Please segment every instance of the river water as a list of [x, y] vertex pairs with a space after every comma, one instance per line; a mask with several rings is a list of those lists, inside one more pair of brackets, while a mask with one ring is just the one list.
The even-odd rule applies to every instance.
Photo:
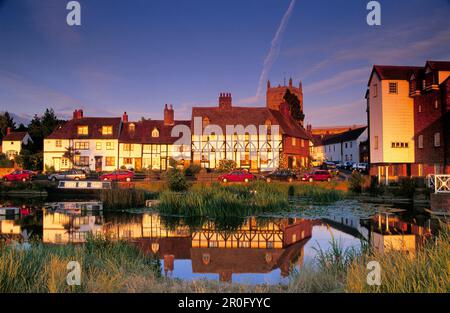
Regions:
[[364, 242], [379, 250], [400, 249], [412, 254], [426, 238], [432, 236], [439, 223], [437, 219], [425, 213], [413, 213], [407, 208], [384, 205], [361, 203], [355, 200], [348, 200], [325, 206], [299, 204], [296, 213], [291, 213], [240, 218], [231, 217], [220, 220], [204, 218], [185, 218], [169, 216], [162, 216], [155, 212], [143, 210], [126, 210], [114, 213], [103, 211], [101, 203], [87, 202], [34, 203], [0, 200], [0, 208], [8, 208], [0, 216], [0, 240], [21, 240], [25, 237], [34, 237], [46, 244], [82, 244], [89, 235], [106, 234], [112, 238], [127, 240], [137, 245], [147, 253], [157, 255], [161, 261], [162, 275], [186, 280], [207, 279], [253, 284], [272, 284], [287, 283], [291, 274], [299, 271], [305, 266], [315, 266], [318, 249], [328, 250], [331, 246], [331, 241], [335, 240], [343, 249], [359, 249]]

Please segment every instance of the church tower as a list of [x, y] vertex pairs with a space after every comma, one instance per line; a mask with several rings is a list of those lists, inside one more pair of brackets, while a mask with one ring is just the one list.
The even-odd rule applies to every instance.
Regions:
[[[298, 87], [294, 86], [292, 78], [290, 78], [288, 85], [284, 84], [283, 86], [279, 85], [275, 87], [272, 87], [270, 81], [267, 82], [266, 104], [267, 108], [274, 110], [280, 111], [281, 104], [285, 102], [284, 96], [285, 96], [287, 90], [289, 90], [291, 94], [295, 95], [298, 98], [300, 107], [300, 112], [303, 112], [303, 97], [302, 84], [300, 81]], [[299, 122], [302, 124], [304, 121]]]

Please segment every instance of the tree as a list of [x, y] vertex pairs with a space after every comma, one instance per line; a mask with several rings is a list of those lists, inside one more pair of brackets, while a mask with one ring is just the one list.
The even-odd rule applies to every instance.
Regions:
[[284, 94], [284, 99], [289, 105], [290, 112], [292, 117], [297, 121], [302, 122], [304, 121], [305, 116], [300, 106], [300, 102], [298, 98], [295, 94], [291, 93], [289, 89], [287, 89], [285, 95]]
[[12, 128], [14, 131], [15, 127], [15, 123], [13, 119], [10, 115], [7, 111], [0, 115], [0, 139], [3, 139], [4, 136], [6, 136], [8, 127]]
[[75, 156], [80, 155], [80, 152], [75, 149], [76, 148], [71, 147], [67, 147], [65, 153], [64, 151], [63, 157], [68, 159], [71, 162], [72, 166], [75, 164]]
[[65, 121], [63, 121], [58, 119], [53, 109], [49, 109], [47, 108], [42, 116], [35, 115], [28, 126], [28, 131], [34, 143], [32, 147], [31, 146], [31, 151], [35, 153], [43, 151], [43, 143], [44, 139], [48, 136], [60, 125]]

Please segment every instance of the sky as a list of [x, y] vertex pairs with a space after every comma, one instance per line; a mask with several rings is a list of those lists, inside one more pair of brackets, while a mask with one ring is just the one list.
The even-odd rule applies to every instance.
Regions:
[[81, 0], [81, 26], [68, 26], [66, 22], [68, 0], [0, 0], [0, 111], [13, 112], [18, 119], [31, 119], [34, 114], [41, 114], [47, 108], [53, 108], [60, 118], [69, 118], [75, 109], [82, 108], [87, 116], [120, 116], [125, 110], [133, 120], [143, 118], [162, 119], [164, 103], [173, 104], [176, 119], [190, 119], [192, 106], [217, 105], [219, 92], [231, 92], [235, 106], [265, 106], [266, 79], [270, 79], [273, 85], [282, 84], [292, 76], [295, 85], [303, 81], [306, 122], [316, 126], [366, 124], [364, 94], [373, 64], [423, 66], [427, 60], [450, 60], [450, 0], [381, 0], [381, 26], [369, 26], [366, 21], [368, 0], [229, 0], [225, 1], [211, 0]]

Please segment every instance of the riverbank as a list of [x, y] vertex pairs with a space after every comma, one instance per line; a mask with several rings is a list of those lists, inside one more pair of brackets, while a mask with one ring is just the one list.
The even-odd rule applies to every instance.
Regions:
[[[306, 265], [292, 275], [288, 285], [251, 285], [223, 283], [207, 280], [184, 281], [162, 277], [160, 262], [151, 254], [144, 254], [135, 246], [124, 241], [114, 242], [103, 239], [89, 239], [85, 245], [46, 245], [34, 243], [27, 249], [9, 245], [0, 247], [0, 292], [40, 292], [44, 293], [61, 292], [168, 292], [176, 293], [185, 292], [203, 293], [208, 292], [248, 292], [252, 293], [275, 292], [355, 292], [359, 293], [388, 292], [421, 292], [446, 293], [450, 292], [448, 265], [450, 254], [448, 247], [450, 240], [448, 227], [433, 240], [429, 240], [413, 255], [398, 251], [381, 254], [371, 250], [364, 246], [358, 251], [351, 249], [343, 249], [339, 242], [333, 242], [331, 249], [326, 251], [318, 250], [317, 266], [313, 267]], [[68, 261], [79, 261], [82, 269], [81, 286], [68, 286], [66, 282]], [[381, 270], [381, 286], [368, 286], [367, 281], [367, 264], [370, 260], [379, 262]]]

